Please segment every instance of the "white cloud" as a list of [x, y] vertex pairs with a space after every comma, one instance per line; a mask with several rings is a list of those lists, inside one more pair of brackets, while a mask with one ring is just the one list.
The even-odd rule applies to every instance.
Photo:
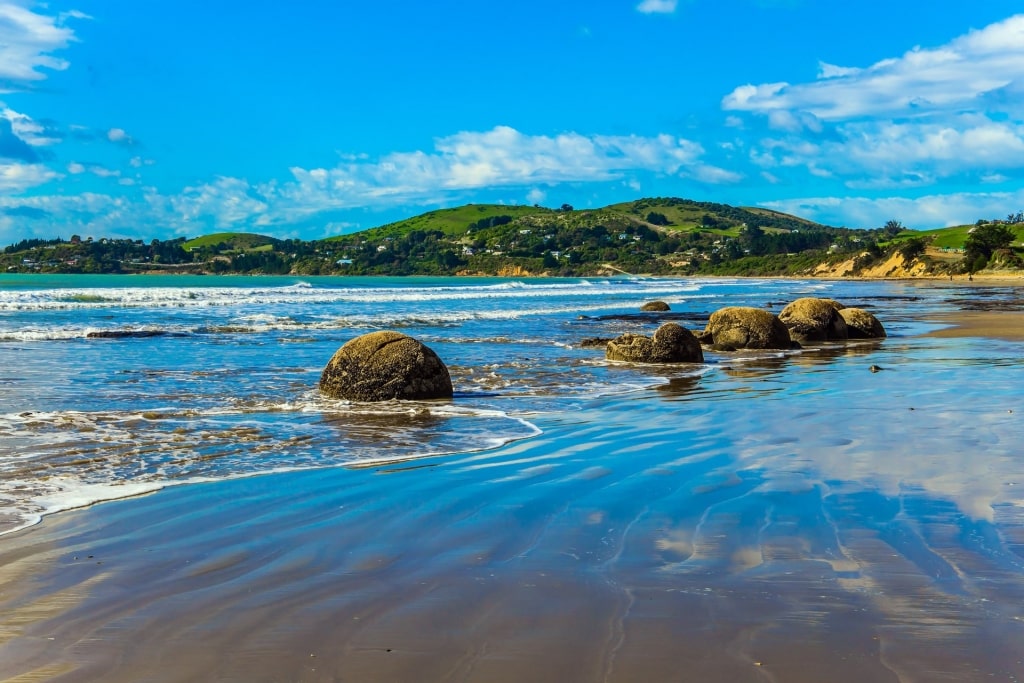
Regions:
[[636, 8], [639, 12], [647, 14], [658, 13], [674, 13], [677, 8], [678, 0], [643, 0]]
[[896, 219], [911, 227], [923, 229], [970, 224], [981, 218], [1001, 218], [1024, 207], [1024, 189], [1008, 192], [934, 194], [916, 198], [894, 197], [871, 198], [867, 197], [819, 197], [763, 202], [762, 206], [831, 224], [868, 228], [881, 226], [889, 219]]
[[43, 79], [46, 75], [39, 69], [64, 70], [69, 65], [65, 60], [52, 56], [52, 52], [64, 48], [75, 39], [73, 31], [62, 24], [69, 18], [82, 19], [88, 16], [76, 11], [62, 14], [56, 17], [36, 13], [26, 7], [27, 3], [8, 0], [0, 3], [0, 78], [15, 81], [31, 82]]
[[723, 99], [722, 105], [725, 110], [767, 113], [778, 111], [807, 112], [820, 119], [833, 121], [868, 116], [942, 110], [976, 106], [979, 98], [1003, 92], [1020, 93], [1024, 88], [1024, 13], [968, 33], [940, 47], [931, 49], [916, 48], [897, 58], [885, 59], [865, 68], [850, 68], [821, 63], [818, 80], [807, 83], [775, 83], [739, 86]]
[[126, 132], [126, 131], [120, 128], [110, 128], [107, 133], [106, 136], [109, 141], [117, 144], [130, 145], [134, 144], [134, 140]]
[[27, 144], [34, 146], [43, 146], [57, 143], [61, 140], [54, 135], [53, 131], [38, 123], [28, 116], [0, 104], [0, 117], [10, 122], [12, 132]]
[[394, 152], [376, 160], [349, 157], [332, 169], [290, 168], [294, 180], [286, 183], [268, 183], [255, 188], [258, 195], [267, 198], [270, 210], [260, 219], [276, 223], [300, 220], [320, 211], [358, 206], [436, 203], [483, 188], [551, 186], [569, 182], [604, 182], [624, 179], [627, 174], [642, 171], [688, 178], [710, 183], [736, 183], [740, 175], [702, 162], [703, 148], [695, 142], [668, 135], [642, 136], [585, 136], [574, 132], [553, 136], [530, 136], [503, 125], [484, 132], [462, 132], [436, 140], [433, 151]]
[[[136, 187], [131, 196], [99, 199], [103, 195], [90, 195], [90, 207], [104, 206], [94, 214], [63, 196], [21, 198], [21, 206], [51, 210], [47, 226], [72, 226], [76, 232], [116, 235], [145, 225], [159, 226], [160, 235], [190, 234], [209, 229], [282, 229], [313, 220], [334, 219], [329, 213], [347, 209], [446, 204], [502, 189], [518, 190], [533, 204], [546, 200], [549, 188], [565, 183], [617, 183], [639, 188], [637, 174], [644, 173], [689, 179], [704, 183], [733, 183], [741, 179], [740, 174], [704, 162], [704, 149], [697, 143], [670, 135], [642, 136], [610, 136], [569, 133], [553, 136], [531, 136], [504, 126], [481, 132], [462, 132], [438, 139], [430, 151], [395, 152], [373, 160], [364, 155], [343, 157], [335, 168], [290, 168], [291, 179], [253, 184], [241, 178], [224, 177], [192, 186], [175, 195], [164, 195], [152, 188]], [[72, 162], [65, 167], [70, 174], [88, 173], [117, 179], [124, 187], [137, 178], [122, 178], [119, 172], [83, 162]], [[127, 163], [136, 168], [148, 162], [138, 158]]]
[[964, 34], [937, 48], [915, 48], [901, 55], [861, 68], [818, 62], [818, 79], [804, 83], [771, 82], [738, 86], [722, 100], [723, 110], [756, 114], [774, 133], [751, 145], [750, 160], [763, 168], [803, 168], [814, 177], [835, 178], [851, 188], [868, 189], [920, 187], [953, 179], [977, 183], [982, 177], [1019, 177], [1024, 169], [1024, 13]]
[[[204, 223], [211, 219], [216, 228], [228, 228], [242, 224], [254, 223], [259, 224], [259, 218], [268, 211], [268, 203], [243, 179], [221, 177], [213, 182], [194, 187], [188, 187], [179, 195], [166, 199], [177, 220], [186, 223]], [[164, 200], [158, 197], [151, 197], [151, 201]]]
[[51, 180], [62, 177], [60, 173], [54, 171], [42, 164], [15, 163], [0, 163], [0, 194], [15, 194], [42, 185]]

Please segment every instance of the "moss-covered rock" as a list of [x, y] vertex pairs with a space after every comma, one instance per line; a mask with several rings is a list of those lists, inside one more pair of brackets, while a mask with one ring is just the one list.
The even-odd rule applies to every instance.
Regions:
[[725, 307], [711, 314], [706, 328], [701, 337], [702, 341], [718, 349], [787, 349], [799, 345], [793, 343], [788, 330], [778, 317], [769, 311], [752, 307]]
[[364, 402], [404, 399], [411, 400], [449, 398], [454, 394], [448, 369], [435, 352], [417, 340], [395, 331], [378, 331], [355, 338], [343, 345], [333, 356], [323, 371], [319, 383], [319, 390], [329, 397]]
[[887, 334], [883, 326], [874, 315], [865, 310], [857, 308], [844, 308], [839, 312], [846, 324], [849, 338], [858, 339], [886, 338]]
[[834, 300], [807, 297], [796, 300], [788, 305], [780, 312], [778, 317], [789, 330], [791, 338], [799, 342], [839, 341], [848, 339], [847, 326]]
[[606, 346], [606, 357], [610, 360], [644, 363], [700, 363], [704, 361], [703, 353], [700, 343], [691, 332], [675, 323], [665, 323], [658, 328], [652, 337], [634, 334], [626, 334], [608, 342]]
[[640, 310], [646, 312], [662, 312], [669, 311], [670, 307], [666, 302], [658, 300], [646, 302], [642, 305]]

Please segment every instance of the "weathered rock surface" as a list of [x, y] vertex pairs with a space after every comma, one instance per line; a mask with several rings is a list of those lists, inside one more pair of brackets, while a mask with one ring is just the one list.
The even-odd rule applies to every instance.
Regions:
[[396, 331], [378, 331], [355, 338], [343, 345], [333, 356], [323, 371], [319, 383], [320, 391], [329, 397], [364, 402], [403, 399], [411, 400], [449, 398], [454, 394], [448, 369], [434, 351], [417, 340]]
[[706, 328], [700, 336], [702, 342], [723, 350], [747, 348], [748, 349], [787, 349], [796, 346], [791, 339], [789, 330], [776, 315], [763, 309], [751, 307], [725, 307], [713, 313], [710, 317]]
[[846, 323], [836, 306], [837, 301], [808, 297], [796, 300], [785, 307], [779, 314], [779, 319], [789, 329], [790, 337], [799, 342], [835, 341], [848, 339], [848, 332]]
[[642, 305], [640, 310], [646, 312], [660, 312], [669, 311], [670, 307], [666, 302], [658, 300], [647, 302]]
[[887, 336], [885, 329], [875, 316], [866, 310], [855, 308], [844, 308], [839, 311], [847, 326], [849, 339], [862, 339], [883, 338]]
[[581, 339], [578, 343], [579, 348], [605, 348], [608, 342], [612, 341], [612, 338], [602, 337], [590, 337]]
[[690, 331], [674, 323], [665, 323], [658, 328], [652, 337], [634, 334], [626, 334], [608, 342], [606, 346], [606, 359], [613, 360], [644, 363], [700, 363], [704, 361], [703, 352], [699, 341]]

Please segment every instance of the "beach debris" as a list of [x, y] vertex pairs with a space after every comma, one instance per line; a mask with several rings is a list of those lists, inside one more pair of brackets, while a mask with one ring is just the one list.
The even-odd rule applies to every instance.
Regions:
[[842, 305], [832, 299], [805, 297], [793, 301], [780, 312], [778, 317], [789, 330], [790, 337], [796, 342], [847, 340], [849, 336], [846, 321], [840, 313]]
[[665, 323], [654, 332], [653, 337], [627, 333], [606, 343], [606, 358], [610, 360], [645, 363], [702, 363], [704, 359], [700, 343], [692, 332], [675, 323]]
[[862, 339], [883, 338], [887, 336], [885, 329], [875, 316], [868, 311], [858, 308], [843, 308], [839, 312], [846, 324], [849, 339]]
[[698, 337], [700, 342], [711, 346], [717, 350], [758, 349], [787, 349], [800, 346], [794, 343], [787, 328], [776, 315], [763, 309], [751, 307], [725, 307], [711, 314], [705, 329]]
[[669, 311], [670, 307], [666, 302], [658, 300], [654, 300], [645, 303], [642, 305], [640, 310], [646, 312], [660, 312]]
[[332, 357], [323, 371], [319, 383], [319, 390], [328, 397], [364, 402], [404, 399], [413, 400], [451, 398], [454, 392], [448, 369], [435, 352], [419, 341], [402, 333], [386, 330], [369, 333], [353, 339], [343, 345]]

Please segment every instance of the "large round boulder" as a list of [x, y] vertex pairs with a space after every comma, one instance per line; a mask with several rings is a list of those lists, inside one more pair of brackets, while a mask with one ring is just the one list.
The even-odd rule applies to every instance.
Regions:
[[828, 299], [807, 297], [796, 300], [788, 305], [780, 312], [778, 317], [789, 330], [791, 338], [799, 342], [809, 342], [844, 340], [849, 337], [846, 323], [836, 306], [838, 302]]
[[658, 328], [652, 337], [628, 333], [608, 342], [606, 346], [606, 359], [642, 363], [700, 363], [704, 361], [702, 348], [696, 337], [689, 331], [675, 323], [665, 323]]
[[776, 315], [763, 309], [751, 307], [725, 307], [711, 314], [702, 338], [705, 342], [722, 349], [787, 349], [795, 346], [786, 327]]
[[364, 402], [404, 399], [412, 400], [446, 398], [452, 397], [453, 389], [448, 369], [435, 352], [417, 340], [396, 331], [379, 331], [360, 336], [344, 344], [333, 356], [323, 371], [319, 383], [320, 391], [329, 397]]
[[858, 308], [844, 308], [839, 312], [846, 324], [849, 338], [854, 339], [864, 339], [883, 338], [887, 336], [885, 329], [875, 316], [868, 311]]
[[662, 312], [669, 311], [670, 307], [666, 302], [658, 300], [654, 300], [645, 303], [642, 305], [640, 310], [644, 312]]

